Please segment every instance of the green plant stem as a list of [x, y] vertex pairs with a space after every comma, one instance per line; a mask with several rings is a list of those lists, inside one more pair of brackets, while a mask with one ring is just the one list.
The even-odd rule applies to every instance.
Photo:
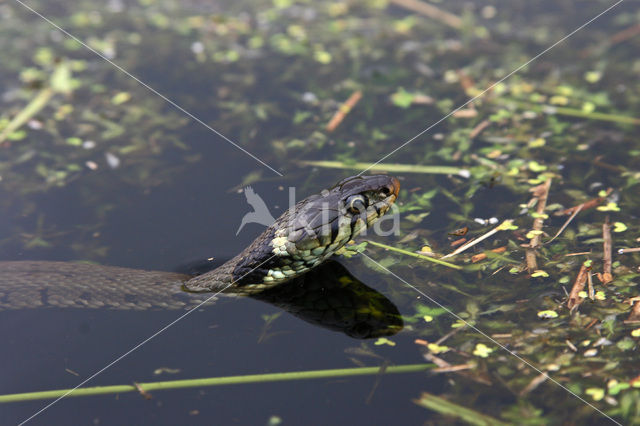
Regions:
[[518, 106], [532, 109], [538, 112], [545, 112], [545, 110], [553, 111], [556, 114], [583, 118], [595, 120], [614, 122], [623, 124], [640, 125], [640, 119], [632, 117], [605, 113], [597, 112], [586, 112], [578, 109], [549, 105], [542, 105], [515, 99], [505, 99], [508, 101], [516, 103]]
[[405, 164], [389, 163], [380, 163], [376, 164], [361, 162], [349, 163], [345, 163], [337, 161], [300, 161], [298, 164], [324, 168], [331, 168], [355, 170], [365, 170], [405, 173], [442, 174], [449, 174], [458, 175], [466, 178], [469, 177], [469, 171], [463, 168], [448, 166], [432, 166]]
[[0, 143], [4, 142], [7, 136], [19, 129], [23, 125], [45, 107], [54, 94], [54, 90], [50, 88], [45, 88], [38, 93], [9, 123], [0, 134]]
[[451, 417], [457, 418], [469, 424], [480, 426], [505, 426], [509, 424], [492, 417], [468, 408], [451, 402], [443, 398], [424, 392], [420, 395], [420, 399], [413, 400], [414, 403], [423, 407]]
[[405, 250], [386, 245], [384, 244], [369, 240], [366, 241], [373, 245], [406, 255], [418, 258], [455, 269], [460, 270], [464, 269], [462, 266], [453, 264], [439, 259], [427, 256], [422, 255]]
[[[143, 383], [137, 383], [137, 386], [129, 385], [118, 385], [71, 389], [65, 389], [46, 391], [0, 395], [0, 403], [59, 398], [63, 396], [82, 396], [130, 392], [149, 391], [184, 388], [238, 384], [264, 383], [269, 382], [354, 376], [373, 375], [381, 372], [380, 367], [359, 367], [355, 368], [320, 370], [235, 376], [193, 379]], [[424, 371], [434, 368], [434, 364], [412, 364], [408, 365], [391, 366], [384, 369], [385, 374], [411, 373]]]

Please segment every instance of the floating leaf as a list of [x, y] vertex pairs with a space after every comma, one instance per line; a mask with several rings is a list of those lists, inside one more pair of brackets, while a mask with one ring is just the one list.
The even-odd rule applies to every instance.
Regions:
[[596, 106], [594, 103], [590, 102], [584, 102], [581, 109], [583, 113], [589, 114], [595, 111], [596, 107]]
[[513, 224], [513, 220], [505, 220], [504, 222], [497, 227], [497, 229], [501, 231], [510, 230], [514, 230], [518, 229], [518, 226]]
[[82, 141], [80, 138], [76, 137], [70, 137], [66, 139], [67, 144], [74, 146], [78, 146], [82, 145]]
[[549, 277], [549, 275], [546, 271], [542, 270], [535, 270], [531, 275], [531, 277]]
[[545, 145], [546, 144], [546, 140], [543, 138], [538, 138], [529, 142], [528, 145], [529, 147], [534, 148], [541, 147]]
[[56, 67], [52, 75], [50, 80], [51, 88], [56, 92], [67, 94], [71, 92], [74, 86], [71, 70], [66, 62], [63, 61]]
[[631, 339], [627, 337], [626, 337], [616, 343], [616, 347], [620, 348], [619, 349], [624, 351], [632, 349], [636, 344], [633, 339]]
[[609, 387], [609, 389], [608, 393], [611, 395], [616, 395], [622, 390], [624, 390], [629, 388], [632, 386], [628, 383], [624, 382], [620, 383], [616, 383], [615, 385]]
[[533, 218], [537, 218], [548, 219], [549, 216], [547, 214], [543, 213], [532, 212], [531, 215]]
[[395, 346], [396, 344], [396, 343], [386, 338], [382, 337], [380, 338], [378, 338], [375, 343], [373, 344], [378, 346], [383, 345]]
[[545, 310], [543, 311], [539, 311], [537, 314], [538, 317], [544, 319], [558, 318], [558, 313], [552, 310]]
[[477, 343], [474, 350], [473, 355], [484, 358], [487, 358], [494, 350], [494, 349], [487, 347], [485, 344], [481, 343]]
[[589, 83], [594, 84], [592, 83], [597, 83], [602, 77], [602, 73], [599, 71], [586, 71], [584, 75], [584, 79]]
[[626, 225], [627, 224], [625, 224], [621, 222], [614, 222], [614, 227], [613, 231], [617, 233], [626, 231], [628, 229]]
[[427, 345], [427, 347], [432, 353], [437, 354], [448, 352], [450, 348], [446, 346], [442, 346], [434, 343], [431, 343]]
[[114, 105], [119, 105], [124, 103], [130, 100], [131, 99], [131, 95], [127, 92], [120, 92], [113, 96], [111, 100]]
[[617, 204], [618, 203], [613, 202], [609, 202], [607, 205], [603, 206], [599, 206], [598, 205], [597, 210], [602, 211], [612, 211], [616, 212], [620, 211], [620, 209]]
[[332, 57], [330, 53], [326, 51], [322, 50], [320, 50], [314, 52], [314, 59], [318, 62], [319, 62], [323, 64], [327, 64], [331, 62], [332, 61]]
[[526, 238], [531, 239], [535, 237], [536, 236], [543, 234], [543, 231], [537, 230], [531, 230], [526, 234]]
[[403, 108], [407, 108], [413, 103], [414, 95], [408, 92], [404, 88], [399, 88], [395, 93], [391, 95], [391, 100], [393, 104], [399, 107]]
[[599, 401], [605, 396], [605, 392], [603, 389], [599, 388], [587, 388], [585, 392], [586, 394], [591, 396], [592, 397], [594, 401]]
[[547, 170], [547, 166], [539, 164], [538, 162], [534, 161], [530, 161], [528, 164], [528, 168], [532, 171], [538, 173], [536, 172], [541, 172]]

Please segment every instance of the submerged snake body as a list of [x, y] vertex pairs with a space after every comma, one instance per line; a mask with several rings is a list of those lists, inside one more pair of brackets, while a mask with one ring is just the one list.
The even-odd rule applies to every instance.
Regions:
[[104, 307], [116, 309], [182, 308], [207, 299], [209, 295], [196, 293], [221, 292], [236, 294], [255, 294], [276, 286], [300, 275], [320, 264], [362, 231], [384, 215], [397, 198], [399, 187], [397, 179], [384, 175], [349, 177], [331, 188], [301, 201], [288, 210], [269, 227], [243, 252], [214, 270], [195, 277], [182, 274], [68, 262], [48, 262], [34, 261], [0, 262], [0, 309], [18, 309], [48, 306], [94, 308]]

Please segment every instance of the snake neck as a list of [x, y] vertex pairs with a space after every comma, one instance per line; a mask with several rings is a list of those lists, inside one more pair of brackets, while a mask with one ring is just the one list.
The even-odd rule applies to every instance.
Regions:
[[287, 219], [282, 218], [271, 226], [244, 251], [217, 268], [211, 271], [188, 280], [182, 285], [185, 291], [196, 293], [211, 292], [220, 292], [238, 294], [254, 294], [270, 288], [303, 274], [325, 260], [332, 252], [324, 256], [316, 250], [288, 250], [285, 243], [288, 239], [284, 235], [286, 229], [280, 225]]

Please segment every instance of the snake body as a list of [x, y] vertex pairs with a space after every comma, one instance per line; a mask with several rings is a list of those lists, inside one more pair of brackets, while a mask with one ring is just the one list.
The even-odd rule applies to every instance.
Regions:
[[157, 308], [172, 309], [183, 308], [210, 297], [204, 293], [219, 292], [242, 295], [256, 294], [275, 287], [301, 275], [320, 264], [387, 212], [398, 196], [399, 184], [397, 179], [384, 175], [349, 177], [330, 188], [299, 202], [284, 213], [241, 253], [212, 271], [196, 276], [158, 271], [151, 271], [73, 262], [25, 261], [0, 262], [0, 310], [32, 308], [49, 306], [82, 308], [143, 309]]

